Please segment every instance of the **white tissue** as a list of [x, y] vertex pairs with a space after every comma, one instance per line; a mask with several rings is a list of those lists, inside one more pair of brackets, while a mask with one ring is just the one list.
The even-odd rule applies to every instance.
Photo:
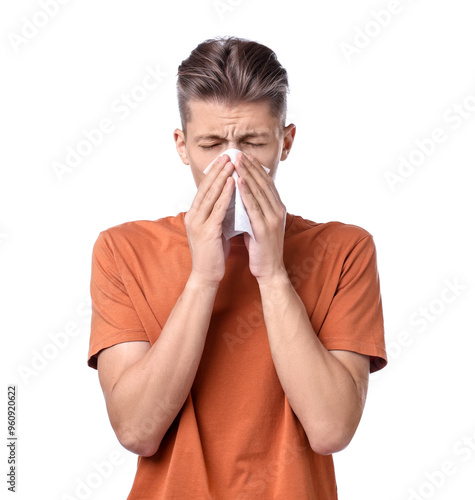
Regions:
[[[238, 175], [235, 170], [232, 175], [235, 181], [235, 186], [230, 203], [223, 221], [223, 234], [226, 240], [227, 240], [234, 236], [245, 232], [249, 233], [252, 238], [255, 239], [252, 230], [249, 218], [238, 189], [237, 184]], [[225, 154], [226, 154], [230, 157], [230, 161], [234, 164], [236, 160], [237, 153], [242, 151], [235, 149], [229, 149], [218, 155], [217, 158]], [[205, 174], [207, 174], [212, 165], [216, 161], [216, 157], [204, 171]], [[264, 166], [263, 166], [267, 173], [271, 170]]]

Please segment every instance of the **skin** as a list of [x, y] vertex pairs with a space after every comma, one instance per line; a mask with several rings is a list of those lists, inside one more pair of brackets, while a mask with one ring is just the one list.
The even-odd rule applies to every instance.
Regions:
[[[292, 146], [296, 130], [295, 125], [291, 124], [283, 128], [272, 114], [266, 102], [242, 103], [231, 108], [218, 103], [195, 101], [191, 103], [191, 118], [187, 124], [186, 134], [178, 128], [174, 133], [177, 150], [183, 163], [190, 166], [198, 191], [184, 219], [192, 258], [192, 270], [186, 285], [157, 341], [152, 347], [146, 342], [126, 342], [101, 351], [98, 360], [99, 376], [112, 426], [123, 446], [138, 455], [151, 456], [156, 452], [165, 433], [187, 398], [199, 365], [219, 284], [223, 277], [232, 239], [226, 242], [222, 235], [222, 224], [233, 190], [234, 182], [231, 176], [235, 168], [239, 176], [238, 187], [251, 222], [255, 240], [245, 233], [244, 239], [249, 255], [249, 267], [259, 286], [272, 357], [278, 376], [291, 407], [304, 428], [312, 449], [318, 454], [332, 454], [345, 448], [353, 437], [364, 409], [369, 375], [369, 357], [349, 351], [328, 351], [316, 336], [303, 304], [292, 285], [283, 262], [283, 249], [286, 209], [279, 196], [274, 181], [279, 162], [286, 159]], [[203, 171], [213, 159], [228, 148], [240, 149], [248, 155], [238, 154], [234, 166], [226, 155], [215, 162], [206, 176]], [[268, 175], [261, 165], [271, 168]], [[249, 136], [256, 132], [264, 134], [260, 136]]]

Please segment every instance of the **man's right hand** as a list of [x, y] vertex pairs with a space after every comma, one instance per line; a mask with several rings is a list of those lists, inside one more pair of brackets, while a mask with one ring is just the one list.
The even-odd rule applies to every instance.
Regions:
[[234, 185], [234, 180], [231, 176], [234, 168], [228, 155], [224, 155], [216, 159], [210, 170], [200, 183], [194, 200], [184, 219], [192, 258], [192, 275], [206, 283], [217, 284], [222, 280], [225, 270], [225, 265], [230, 249], [230, 241], [225, 240], [222, 231], [222, 224], [233, 193]]
[[207, 336], [219, 283], [224, 276], [225, 264], [231, 245], [222, 235], [222, 223], [233, 192], [234, 180], [231, 176], [234, 167], [227, 155], [216, 162], [201, 182], [191, 207], [185, 216], [185, 224], [192, 256], [192, 271], [183, 291], [169, 315], [154, 345], [146, 341], [122, 342], [102, 350], [98, 356], [99, 379], [103, 390], [112, 427], [122, 445], [130, 451], [142, 456], [152, 457], [159, 448], [163, 438], [188, 397], [200, 363]]

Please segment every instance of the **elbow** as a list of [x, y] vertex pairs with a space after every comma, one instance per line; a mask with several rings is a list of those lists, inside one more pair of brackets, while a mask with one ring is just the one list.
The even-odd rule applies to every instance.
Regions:
[[308, 436], [309, 442], [312, 451], [320, 455], [330, 455], [341, 451], [347, 447], [353, 438], [356, 429], [345, 427], [338, 428], [336, 425], [330, 425], [325, 429], [321, 429]]
[[313, 452], [322, 455], [331, 455], [340, 451], [346, 448], [349, 443], [349, 441], [342, 440], [338, 441], [329, 440], [327, 441], [318, 440], [310, 442], [310, 445]]
[[125, 449], [137, 455], [144, 457], [150, 457], [156, 454], [161, 444], [163, 438], [168, 428], [163, 425], [161, 419], [151, 417], [138, 420], [125, 415], [119, 411], [112, 411], [108, 409], [110, 423], [119, 442]]
[[144, 457], [150, 457], [154, 455], [158, 451], [158, 447], [153, 444], [148, 443], [132, 442], [124, 442], [120, 441], [121, 445], [129, 451], [137, 455]]
[[117, 438], [122, 446], [129, 451], [137, 455], [145, 457], [151, 457], [158, 451], [160, 444], [160, 440], [155, 439], [151, 436], [146, 434], [139, 436], [134, 432], [132, 432], [123, 429], [115, 431]]

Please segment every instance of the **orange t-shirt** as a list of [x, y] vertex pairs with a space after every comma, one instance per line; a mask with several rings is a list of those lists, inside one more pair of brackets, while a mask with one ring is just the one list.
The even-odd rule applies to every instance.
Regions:
[[[248, 268], [248, 256], [243, 236], [233, 237], [225, 274], [217, 294], [204, 351], [192, 389], [153, 457], [138, 457], [138, 468], [129, 499], [212, 499], [225, 500], [310, 499], [337, 500], [337, 492], [332, 455], [322, 456], [312, 451], [303, 428], [290, 407], [277, 376], [271, 356], [263, 315], [258, 285]], [[184, 287], [191, 270], [191, 258], [182, 214], [151, 221], [128, 222], [101, 232], [94, 246], [91, 278], [92, 320], [88, 365], [96, 369], [98, 351], [119, 343], [131, 341], [156, 341]], [[327, 349], [349, 350], [371, 356], [371, 372], [383, 368], [387, 362], [384, 339], [382, 310], [375, 249], [372, 236], [362, 228], [337, 222], [317, 223], [287, 213], [284, 247], [284, 261], [293, 285], [303, 302], [316, 334]]]

